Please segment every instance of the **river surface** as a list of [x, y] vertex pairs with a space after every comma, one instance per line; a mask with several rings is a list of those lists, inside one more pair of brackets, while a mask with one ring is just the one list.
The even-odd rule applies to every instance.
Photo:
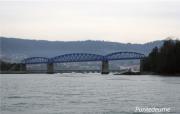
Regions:
[[1, 104], [0, 106], [1, 110], [1, 114], [139, 114], [135, 112], [136, 107], [140, 107], [144, 108], [146, 107], [171, 108], [170, 113], [173, 114], [180, 114], [180, 77], [169, 77], [157, 76], [145, 75], [139, 76], [111, 75], [103, 75], [94, 73], [90, 74], [70, 73], [65, 74], [4, 74], [0, 76], [0, 90]]

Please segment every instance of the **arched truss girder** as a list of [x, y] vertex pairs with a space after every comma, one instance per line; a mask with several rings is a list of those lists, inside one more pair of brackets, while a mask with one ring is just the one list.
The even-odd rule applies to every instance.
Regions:
[[21, 61], [21, 63], [28, 64], [41, 64], [48, 63], [50, 61], [49, 58], [43, 57], [29, 57], [31, 58], [27, 58]]
[[105, 59], [108, 60], [123, 60], [136, 59], [141, 59], [145, 57], [145, 55], [140, 53], [134, 52], [114, 52], [116, 53], [112, 53], [105, 56]]
[[55, 58], [51, 58], [51, 60], [53, 63], [57, 63], [70, 62], [79, 62], [94, 61], [100, 61], [104, 58], [102, 57], [104, 56], [95, 54], [83, 53], [73, 53], [71, 54], [66, 54], [54, 57]]

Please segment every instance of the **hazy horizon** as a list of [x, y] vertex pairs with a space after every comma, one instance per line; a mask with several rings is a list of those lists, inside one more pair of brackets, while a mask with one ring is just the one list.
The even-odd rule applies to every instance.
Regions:
[[8, 1], [2, 0], [0, 2], [0, 18], [1, 16], [0, 25], [0, 36], [7, 37], [11, 37], [25, 39], [41, 40], [56, 41], [76, 41], [95, 40], [115, 42], [128, 43], [145, 43], [157, 40], [163, 40], [169, 37], [180, 38], [180, 1], [176, 0], [60, 0], [62, 1], [54, 0], [51, 1], [47, 0], [44, 1], [40, 0], [12, 0]]

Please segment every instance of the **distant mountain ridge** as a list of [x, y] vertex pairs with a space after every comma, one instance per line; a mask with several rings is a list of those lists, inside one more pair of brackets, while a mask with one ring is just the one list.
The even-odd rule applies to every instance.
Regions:
[[138, 52], [146, 55], [156, 46], [160, 47], [163, 43], [163, 40], [151, 42], [143, 44], [118, 43], [114, 42], [100, 41], [94, 41], [90, 40], [84, 41], [70, 41], [66, 42], [62, 41], [52, 41], [38, 40], [34, 40], [20, 39], [14, 38], [0, 37], [0, 39], [1, 47], [0, 45], [1, 50], [0, 57], [3, 58], [9, 58], [19, 60], [23, 58], [35, 56], [52, 57], [64, 54], [71, 53], [89, 53], [105, 55], [113, 52], [122, 51], [129, 51]]

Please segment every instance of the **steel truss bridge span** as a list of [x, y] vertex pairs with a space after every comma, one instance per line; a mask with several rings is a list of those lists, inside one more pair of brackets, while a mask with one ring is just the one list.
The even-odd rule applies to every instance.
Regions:
[[118, 60], [128, 60], [137, 59], [141, 59], [145, 58], [145, 55], [140, 53], [132, 52], [114, 52], [116, 53], [111, 53], [106, 55], [102, 55], [86, 53], [73, 53], [61, 55], [50, 58], [42, 57], [33, 57], [27, 58], [21, 61], [22, 67], [23, 65], [22, 69], [26, 70], [26, 65], [29, 64], [47, 64], [47, 73], [54, 73], [54, 68], [53, 64], [56, 63], [74, 62], [83, 62], [98, 61], [102, 61], [101, 73], [104, 74], [108, 74], [109, 72], [109, 62], [107, 61]]
[[54, 57], [50, 58], [42, 57], [33, 57], [27, 58], [21, 61], [21, 63], [26, 64], [41, 64], [56, 63], [73, 62], [80, 62], [97, 61], [104, 61], [119, 60], [123, 60], [138, 59], [142, 59], [146, 56], [144, 54], [133, 52], [114, 52], [116, 53], [112, 53], [105, 55], [101, 55], [85, 53], [74, 53], [61, 55]]

